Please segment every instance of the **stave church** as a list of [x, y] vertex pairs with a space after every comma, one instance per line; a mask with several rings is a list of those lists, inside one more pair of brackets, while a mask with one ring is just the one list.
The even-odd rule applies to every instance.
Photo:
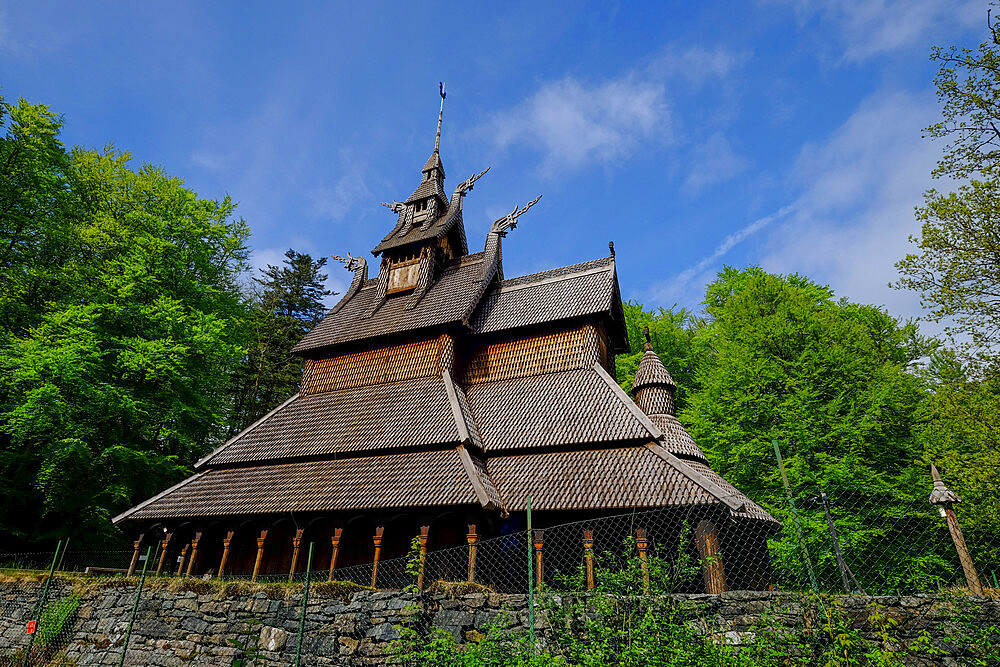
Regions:
[[440, 147], [444, 91], [433, 151], [423, 166], [415, 190], [404, 200], [385, 205], [396, 215], [395, 226], [371, 249], [373, 271], [364, 257], [337, 257], [354, 276], [342, 298], [292, 351], [305, 360], [299, 392], [196, 463], [194, 474], [113, 519], [136, 540], [133, 570], [141, 547], [159, 542], [159, 564], [192, 576], [279, 575], [303, 569], [302, 544], [315, 542], [314, 568], [334, 570], [404, 556], [416, 536], [429, 551], [464, 545], [474, 537], [487, 539], [523, 525], [529, 495], [536, 528], [655, 508], [696, 518], [703, 558], [726, 550], [728, 544], [754, 545], [760, 566], [729, 567], [705, 578], [704, 591], [767, 587], [766, 535], [778, 525], [770, 515], [719, 476], [675, 416], [675, 382], [648, 342], [629, 395], [618, 386], [614, 356], [629, 352], [613, 244], [608, 256], [530, 275], [507, 277], [503, 269], [502, 242], [537, 199], [494, 221], [484, 239], [474, 239], [471, 253], [463, 221], [463, 201], [486, 171], [460, 182], [447, 196]]

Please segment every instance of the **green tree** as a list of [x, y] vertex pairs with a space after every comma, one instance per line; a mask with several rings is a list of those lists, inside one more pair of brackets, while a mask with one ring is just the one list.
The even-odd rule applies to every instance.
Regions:
[[966, 351], [973, 353], [989, 350], [997, 341], [1000, 333], [1000, 205], [998, 198], [1000, 159], [1000, 57], [994, 23], [992, 40], [981, 44], [977, 50], [955, 47], [934, 49], [930, 58], [940, 66], [935, 81], [938, 98], [942, 105], [942, 120], [927, 128], [928, 136], [948, 141], [932, 176], [956, 179], [959, 184], [953, 193], [930, 189], [926, 192], [924, 206], [917, 208], [917, 218], [923, 223], [920, 236], [910, 238], [919, 251], [907, 255], [897, 265], [902, 277], [894, 286], [919, 291], [932, 319], [948, 322], [948, 332], [967, 337]]
[[202, 199], [159, 169], [147, 165], [132, 169], [129, 155], [112, 149], [60, 151], [58, 119], [44, 108], [20, 103], [14, 112], [0, 154], [19, 160], [18, 177], [3, 190], [4, 203], [18, 216], [2, 222], [11, 251], [4, 258], [2, 281], [13, 288], [3, 298], [4, 323], [0, 351], [0, 534], [8, 545], [71, 535], [80, 546], [114, 538], [109, 517], [185, 474], [184, 466], [219, 441], [228, 403], [229, 375], [242, 357], [245, 313], [238, 282], [246, 266], [246, 224], [232, 217], [233, 202]]
[[326, 311], [323, 299], [333, 293], [325, 288], [326, 275], [322, 271], [327, 258], [315, 260], [309, 255], [288, 249], [282, 266], [268, 265], [254, 281], [257, 286], [253, 299], [247, 355], [233, 379], [234, 408], [229, 427], [229, 437], [243, 430], [297, 391], [302, 377], [303, 359], [291, 354], [291, 349], [314, 326], [321, 320]]

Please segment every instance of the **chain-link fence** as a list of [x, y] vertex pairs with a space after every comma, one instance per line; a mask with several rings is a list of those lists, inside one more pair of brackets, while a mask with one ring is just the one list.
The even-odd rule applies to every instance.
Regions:
[[[0, 666], [83, 664], [286, 664], [302, 655], [336, 664], [382, 641], [380, 650], [413, 637], [433, 638], [443, 627], [455, 641], [467, 641], [473, 611], [441, 608], [429, 616], [416, 593], [504, 595], [515, 603], [508, 620], [494, 614], [491, 625], [516, 627], [530, 651], [568, 642], [562, 631], [570, 627], [592, 644], [594, 630], [564, 618], [553, 626], [552, 618], [568, 612], [576, 619], [607, 616], [604, 607], [575, 607], [565, 600], [645, 599], [657, 613], [639, 619], [674, 619], [660, 605], [667, 594], [699, 594], [732, 591], [795, 591], [812, 594], [862, 593], [870, 596], [969, 593], [996, 597], [1000, 544], [975, 530], [975, 517], [963, 514], [963, 505], [935, 507], [924, 498], [909, 499], [886, 495], [812, 494], [791, 490], [744, 506], [692, 505], [630, 512], [547, 525], [528, 514], [519, 529], [485, 539], [471, 530], [455, 547], [427, 550], [426, 533], [414, 537], [409, 555], [329, 570], [304, 542], [297, 572], [256, 576], [228, 574], [203, 578], [186, 576], [185, 560], [155, 543], [139, 551], [85, 552], [60, 547], [55, 553], [0, 553]], [[408, 592], [414, 595], [370, 593], [363, 605], [351, 607], [351, 594], [367, 590]], [[850, 622], [872, 624], [872, 614], [867, 612]], [[287, 661], [270, 663], [260, 656], [280, 655]], [[693, 618], [705, 621], [707, 612], [695, 612]], [[461, 616], [451, 624], [446, 612]]]

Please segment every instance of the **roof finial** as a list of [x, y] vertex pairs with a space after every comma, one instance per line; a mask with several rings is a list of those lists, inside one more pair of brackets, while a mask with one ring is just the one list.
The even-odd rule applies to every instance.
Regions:
[[439, 153], [439, 149], [443, 114], [443, 106], [446, 95], [445, 88], [443, 82], [439, 82], [439, 91], [441, 99], [439, 114], [434, 151], [434, 153]]
[[610, 255], [613, 259], [615, 256], [615, 252], [614, 243], [613, 241], [609, 241], [609, 245]]
[[645, 351], [652, 351], [651, 339], [648, 325], [646, 326], [644, 328], [645, 341], [646, 339], [645, 346]]

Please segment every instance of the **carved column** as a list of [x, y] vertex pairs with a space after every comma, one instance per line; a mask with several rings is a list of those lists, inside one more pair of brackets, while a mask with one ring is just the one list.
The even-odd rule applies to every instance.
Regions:
[[328, 581], [333, 581], [333, 573], [336, 566], [337, 558], [338, 558], [339, 546], [343, 529], [338, 527], [334, 529], [334, 533], [331, 538], [332, 550]]
[[645, 593], [649, 593], [650, 584], [648, 562], [648, 541], [645, 529], [640, 528], [636, 530], [636, 544], [639, 554], [641, 571], [643, 579], [643, 588]]
[[420, 533], [418, 537], [419, 547], [419, 567], [417, 579], [417, 587], [418, 591], [422, 592], [424, 587], [424, 577], [426, 561], [427, 549], [429, 530], [429, 525], [425, 525], [420, 527]]
[[293, 539], [293, 549], [290, 570], [288, 578], [288, 582], [291, 583], [293, 579], [294, 573], [296, 571], [297, 561], [299, 555], [302, 537], [305, 530], [300, 528], [296, 530], [295, 536]]
[[467, 535], [467, 541], [469, 546], [468, 557], [468, 582], [475, 582], [476, 576], [477, 552], [477, 544], [479, 537], [476, 531], [476, 524], [469, 524], [469, 531]]
[[221, 558], [217, 576], [220, 578], [223, 576], [228, 558], [231, 542], [234, 536], [235, 531], [228, 531], [226, 536], [223, 540], [223, 552]]
[[202, 536], [202, 532], [199, 531], [195, 533], [191, 543], [192, 549], [190, 558], [189, 558], [186, 572], [186, 576], [190, 577], [193, 573], [198, 552], [198, 546]]
[[723, 564], [721, 559], [720, 542], [717, 528], [714, 523], [708, 520], [703, 520], [698, 523], [695, 532], [695, 541], [704, 569], [704, 577], [707, 594], [717, 594], [726, 591], [727, 587]]
[[179, 577], [182, 575], [185, 561], [188, 551], [190, 547], [190, 543], [183, 545], [181, 553], [178, 559], [178, 565], [176, 573], [176, 576]]
[[165, 535], [160, 548], [162, 548], [156, 571], [156, 576], [160, 576], [164, 565], [167, 551], [172, 535], [173, 534], [168, 532]]
[[585, 529], [584, 533], [583, 542], [585, 558], [586, 576], [587, 589], [591, 590], [595, 588], [594, 566], [594, 557], [593, 550], [594, 538], [592, 529]]
[[541, 589], [543, 582], [543, 556], [542, 552], [543, 546], [543, 530], [534, 530], [533, 543], [535, 555], [536, 575], [536, 585], [538, 589]]
[[138, 538], [134, 543], [134, 552], [126, 575], [129, 577], [133, 576], [138, 562], [141, 543], [144, 535], [140, 534]]
[[384, 526], [378, 526], [373, 537], [374, 549], [374, 553], [373, 568], [371, 586], [375, 589], [377, 580], [378, 567], [384, 530]]
[[251, 581], [255, 582], [258, 577], [263, 558], [264, 548], [268, 532], [267, 530], [262, 530], [259, 537], [257, 539], [257, 552], [253, 571]]

